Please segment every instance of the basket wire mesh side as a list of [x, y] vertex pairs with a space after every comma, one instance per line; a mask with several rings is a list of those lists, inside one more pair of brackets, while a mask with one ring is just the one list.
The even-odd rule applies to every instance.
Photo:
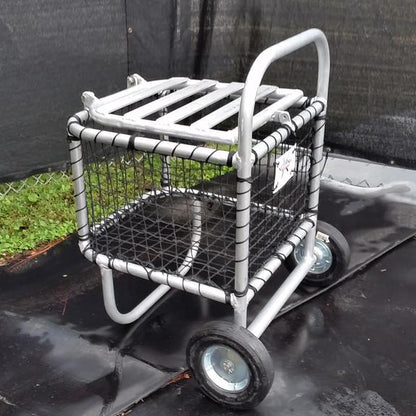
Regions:
[[[185, 278], [201, 282], [231, 292], [233, 288], [234, 274], [236, 215], [236, 173], [234, 168], [174, 157], [166, 157], [153, 153], [134, 151], [82, 140], [90, 231], [90, 243], [93, 250], [114, 259], [119, 259], [152, 269], [177, 274], [195, 242], [195, 215], [200, 221], [197, 255], [193, 257], [190, 269]], [[312, 129], [308, 124], [282, 145], [273, 149], [257, 162], [252, 169], [252, 193], [250, 211], [250, 246], [249, 269], [252, 274], [274, 253], [277, 247], [298, 225], [302, 215], [306, 212], [312, 136]], [[296, 143], [296, 166], [293, 178], [277, 193], [273, 193], [276, 166], [275, 162], [291, 145]], [[234, 151], [234, 146], [206, 144], [206, 146]]]

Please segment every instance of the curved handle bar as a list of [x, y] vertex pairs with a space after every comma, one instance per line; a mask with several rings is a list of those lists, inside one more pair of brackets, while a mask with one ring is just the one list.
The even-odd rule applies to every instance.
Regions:
[[241, 176], [245, 177], [250, 175], [251, 164], [250, 164], [252, 140], [252, 120], [253, 116], [257, 90], [260, 85], [264, 75], [269, 66], [275, 61], [309, 44], [314, 43], [316, 47], [318, 55], [318, 71], [317, 96], [327, 99], [329, 82], [330, 62], [329, 47], [326, 37], [322, 31], [318, 29], [310, 29], [274, 45], [266, 49], [257, 57], [252, 66], [246, 79], [241, 101], [240, 108], [238, 126], [239, 131], [238, 146], [238, 153], [241, 163]]

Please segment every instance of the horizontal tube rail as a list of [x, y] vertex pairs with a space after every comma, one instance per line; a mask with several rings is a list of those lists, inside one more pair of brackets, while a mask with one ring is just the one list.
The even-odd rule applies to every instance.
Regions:
[[[154, 152], [166, 156], [172, 156], [225, 166], [234, 166], [235, 162], [234, 153], [223, 150], [217, 150], [203, 146], [199, 146], [175, 142], [143, 137], [134, 137], [132, 142], [131, 135], [86, 127], [83, 125], [87, 122], [89, 115], [88, 111], [84, 110], [71, 117], [68, 121], [68, 133], [72, 136], [87, 141], [125, 148], [129, 148], [133, 147], [136, 150], [146, 152]], [[288, 138], [290, 134], [287, 128], [281, 127], [273, 133], [265, 138], [256, 142], [252, 149], [255, 162], [259, 160], [274, 148], [278, 146]], [[324, 103], [317, 98], [309, 106], [292, 119], [292, 123], [295, 130], [300, 128], [309, 122], [324, 110]]]
[[89, 241], [82, 241], [79, 243], [81, 251], [87, 259], [98, 264], [99, 266], [112, 269], [157, 283], [177, 289], [223, 303], [229, 303], [229, 298], [224, 290], [176, 275], [153, 269], [119, 259], [111, 258], [106, 255], [97, 252], [91, 248]]
[[69, 119], [68, 124], [68, 134], [82, 140], [125, 148], [132, 148], [139, 151], [152, 152], [166, 156], [172, 156], [220, 165], [227, 166], [232, 166], [232, 153], [227, 151], [214, 149], [206, 147], [161, 140], [143, 137], [136, 137], [126, 134], [112, 132], [85, 127], [83, 124], [88, 120], [88, 111], [84, 110]]
[[208, 141], [221, 144], [235, 144], [234, 140], [230, 135], [228, 131], [216, 130], [211, 129], [207, 130], [203, 130], [189, 126], [185, 126], [178, 124], [170, 124], [168, 125], [147, 119], [133, 120], [115, 115], [111, 114], [101, 114], [92, 109], [93, 110], [89, 110], [92, 118], [100, 124], [107, 126], [132, 130], [148, 134], [167, 135], [204, 143]]
[[319, 115], [325, 109], [325, 104], [317, 98], [315, 102], [314, 102], [304, 110], [292, 118], [292, 127], [288, 129], [283, 127], [279, 128], [274, 132], [265, 138], [259, 141], [253, 146], [252, 151], [258, 161], [266, 155], [266, 154], [286, 140], [290, 135], [289, 130], [296, 128], [293, 130], [299, 129]]
[[[293, 94], [287, 95], [283, 97], [259, 112], [253, 116], [253, 131], [257, 130], [271, 120], [274, 115], [277, 111], [285, 110], [291, 107], [296, 103], [303, 97], [303, 92], [298, 92]], [[233, 140], [238, 140], [238, 126], [229, 132], [235, 139]]]

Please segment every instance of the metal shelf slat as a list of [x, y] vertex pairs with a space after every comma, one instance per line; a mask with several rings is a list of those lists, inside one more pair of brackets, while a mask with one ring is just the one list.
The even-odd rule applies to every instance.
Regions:
[[170, 124], [175, 123], [184, 119], [197, 112], [202, 110], [215, 103], [231, 95], [240, 91], [244, 88], [244, 83], [233, 82], [228, 85], [211, 92], [159, 118], [157, 121], [164, 124]]
[[[191, 124], [192, 127], [200, 129], [208, 129], [218, 124], [239, 112], [241, 97], [231, 101], [231, 102], [216, 110], [195, 122]], [[256, 99], [257, 100], [264, 98], [271, 94], [276, 90], [276, 86], [260, 86], [257, 92]]]
[[124, 118], [125, 117], [132, 119], [138, 119], [143, 118], [160, 110], [171, 105], [191, 96], [206, 90], [216, 85], [218, 81], [212, 80], [203, 80], [198, 83], [184, 88], [162, 97], [143, 106], [137, 108], [131, 111], [124, 114]]
[[185, 77], [176, 77], [158, 82], [145, 82], [138, 85], [104, 97], [99, 99], [96, 105], [98, 105], [101, 113], [110, 113], [142, 100], [150, 97], [167, 89], [178, 87], [186, 83], [189, 79]]

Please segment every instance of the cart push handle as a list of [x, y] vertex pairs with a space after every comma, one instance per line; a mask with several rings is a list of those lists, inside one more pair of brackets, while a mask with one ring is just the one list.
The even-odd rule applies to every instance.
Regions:
[[[266, 49], [256, 58], [248, 74], [242, 96], [240, 107], [238, 125], [238, 147], [236, 156], [237, 175], [238, 181], [237, 185], [236, 222], [235, 279], [234, 289], [237, 296], [233, 300], [234, 316], [237, 324], [245, 327], [247, 322], [247, 299], [248, 279], [248, 271], [250, 220], [251, 179], [252, 157], [252, 141], [253, 119], [257, 90], [268, 67], [277, 60], [314, 42], [318, 55], [318, 71], [317, 96], [323, 100], [327, 100], [328, 92], [330, 65], [330, 58], [328, 42], [323, 32], [318, 29], [310, 29]], [[310, 188], [312, 189], [308, 203], [308, 207], [312, 213], [318, 205], [319, 197], [319, 189], [324, 131], [325, 121], [321, 118], [315, 122], [315, 136], [314, 141], [317, 145], [313, 151], [313, 157], [316, 162], [311, 168], [311, 177]], [[313, 256], [315, 226], [311, 230], [306, 237], [305, 262], [309, 261]], [[317, 219], [317, 215], [313, 214], [310, 218], [315, 225]], [[260, 332], [269, 324], [270, 320], [266, 319]], [[321, 115], [325, 114], [325, 109]]]
[[242, 165], [246, 165], [248, 171], [242, 172], [244, 176], [249, 176], [252, 140], [252, 122], [257, 90], [260, 85], [266, 71], [272, 63], [285, 56], [312, 43], [316, 46], [318, 57], [318, 69], [317, 96], [326, 100], [328, 96], [329, 77], [330, 69], [330, 57], [329, 48], [326, 36], [321, 30], [313, 28], [305, 31], [265, 49], [256, 59], [252, 65], [248, 74], [243, 92], [240, 106], [238, 126], [239, 131], [238, 146], [238, 154]]

